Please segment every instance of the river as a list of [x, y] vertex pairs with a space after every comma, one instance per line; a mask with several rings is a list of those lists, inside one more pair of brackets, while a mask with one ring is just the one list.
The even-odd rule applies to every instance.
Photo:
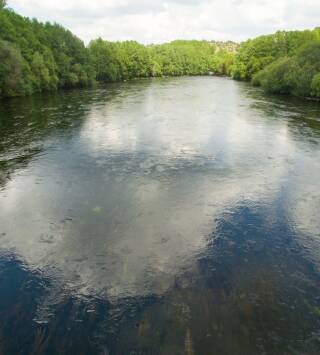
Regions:
[[140, 355], [144, 354], [191, 355], [320, 354], [320, 107], [317, 103], [267, 95], [258, 89], [226, 78], [206, 77], [184, 77], [132, 81], [90, 90], [66, 91], [0, 101], [0, 354], [77, 354]]

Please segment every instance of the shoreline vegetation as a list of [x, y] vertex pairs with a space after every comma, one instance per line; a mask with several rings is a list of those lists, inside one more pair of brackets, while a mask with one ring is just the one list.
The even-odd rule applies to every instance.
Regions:
[[320, 29], [297, 31], [279, 31], [274, 34], [261, 36], [241, 43], [191, 40], [178, 40], [168, 43], [152, 45], [142, 45], [135, 41], [113, 42], [105, 41], [100, 38], [92, 41], [87, 46], [68, 30], [57, 24], [43, 23], [36, 20], [23, 17], [7, 8], [4, 0], [0, 0], [0, 98], [28, 95], [38, 92], [54, 91], [61, 88], [91, 87], [98, 83], [125, 81], [138, 78], [195, 75], [225, 75], [237, 80], [246, 81], [261, 87], [268, 93], [289, 95], [316, 100], [320, 100]]

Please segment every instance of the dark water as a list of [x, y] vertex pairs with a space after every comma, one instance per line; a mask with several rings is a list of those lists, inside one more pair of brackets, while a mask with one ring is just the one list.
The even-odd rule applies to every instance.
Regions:
[[320, 104], [266, 96], [255, 88], [223, 78], [202, 77], [140, 81], [89, 91], [77, 91], [0, 101], [0, 354], [106, 354], [136, 355], [140, 354], [191, 355], [320, 354]]

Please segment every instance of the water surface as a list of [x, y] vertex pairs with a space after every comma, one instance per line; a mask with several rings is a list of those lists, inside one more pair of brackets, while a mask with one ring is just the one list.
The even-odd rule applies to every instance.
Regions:
[[186, 355], [320, 354], [320, 106], [316, 103], [267, 96], [255, 88], [225, 78], [196, 77], [147, 80], [112, 85], [94, 90], [67, 91], [0, 102], [0, 354], [145, 354]]

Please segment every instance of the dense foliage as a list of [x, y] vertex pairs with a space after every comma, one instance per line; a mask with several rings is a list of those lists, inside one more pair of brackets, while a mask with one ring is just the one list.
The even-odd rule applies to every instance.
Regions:
[[267, 92], [320, 98], [320, 28], [310, 31], [281, 31], [271, 35], [261, 36], [238, 45], [232, 42], [187, 41], [179, 40], [163, 44], [145, 46], [134, 41], [111, 42], [98, 39], [91, 42], [88, 47], [69, 31], [57, 24], [43, 23], [23, 17], [6, 8], [6, 0], [0, 0], [0, 96], [15, 96], [62, 88], [82, 87], [92, 85], [96, 82], [110, 82], [146, 77], [216, 74], [231, 76], [235, 79], [249, 81], [264, 88]]
[[229, 74], [235, 56], [233, 52], [219, 47], [212, 43], [205, 41], [172, 41], [174, 42], [158, 45], [144, 46], [134, 41], [116, 42], [110, 42], [99, 39], [91, 42], [88, 47], [96, 73], [97, 80], [107, 82], [112, 81], [125, 80], [140, 77], [174, 76], [189, 75], [198, 75], [207, 74], [211, 72], [218, 74]]
[[81, 40], [74, 36], [71, 32], [56, 24], [44, 23], [40, 23], [36, 20], [30, 20], [4, 8], [5, 3], [2, 1], [0, 8], [0, 96], [12, 96], [28, 94], [39, 91], [56, 89], [60, 87], [73, 87], [89, 85], [94, 81], [94, 72], [92, 68], [88, 51]]
[[307, 30], [303, 31], [279, 32], [272, 35], [258, 37], [252, 40], [248, 40], [242, 44], [232, 69], [232, 74], [235, 79], [251, 81], [256, 85], [262, 86], [267, 91], [271, 93], [287, 94], [306, 97], [320, 97], [320, 29], [318, 28], [312, 31]]
[[95, 81], [110, 82], [141, 77], [161, 76], [196, 75], [212, 73], [223, 74], [229, 74], [235, 55], [233, 50], [236, 45], [231, 42], [221, 43], [202, 41], [176, 41], [167, 44], [144, 46], [134, 41], [116, 42], [110, 42], [99, 39], [94, 41], [86, 48], [82, 41], [58, 24], [41, 23], [34, 19], [25, 18], [4, 7], [6, 4], [4, 0], [0, 0], [0, 96], [16, 96], [60, 88], [78, 87], [92, 85]]

